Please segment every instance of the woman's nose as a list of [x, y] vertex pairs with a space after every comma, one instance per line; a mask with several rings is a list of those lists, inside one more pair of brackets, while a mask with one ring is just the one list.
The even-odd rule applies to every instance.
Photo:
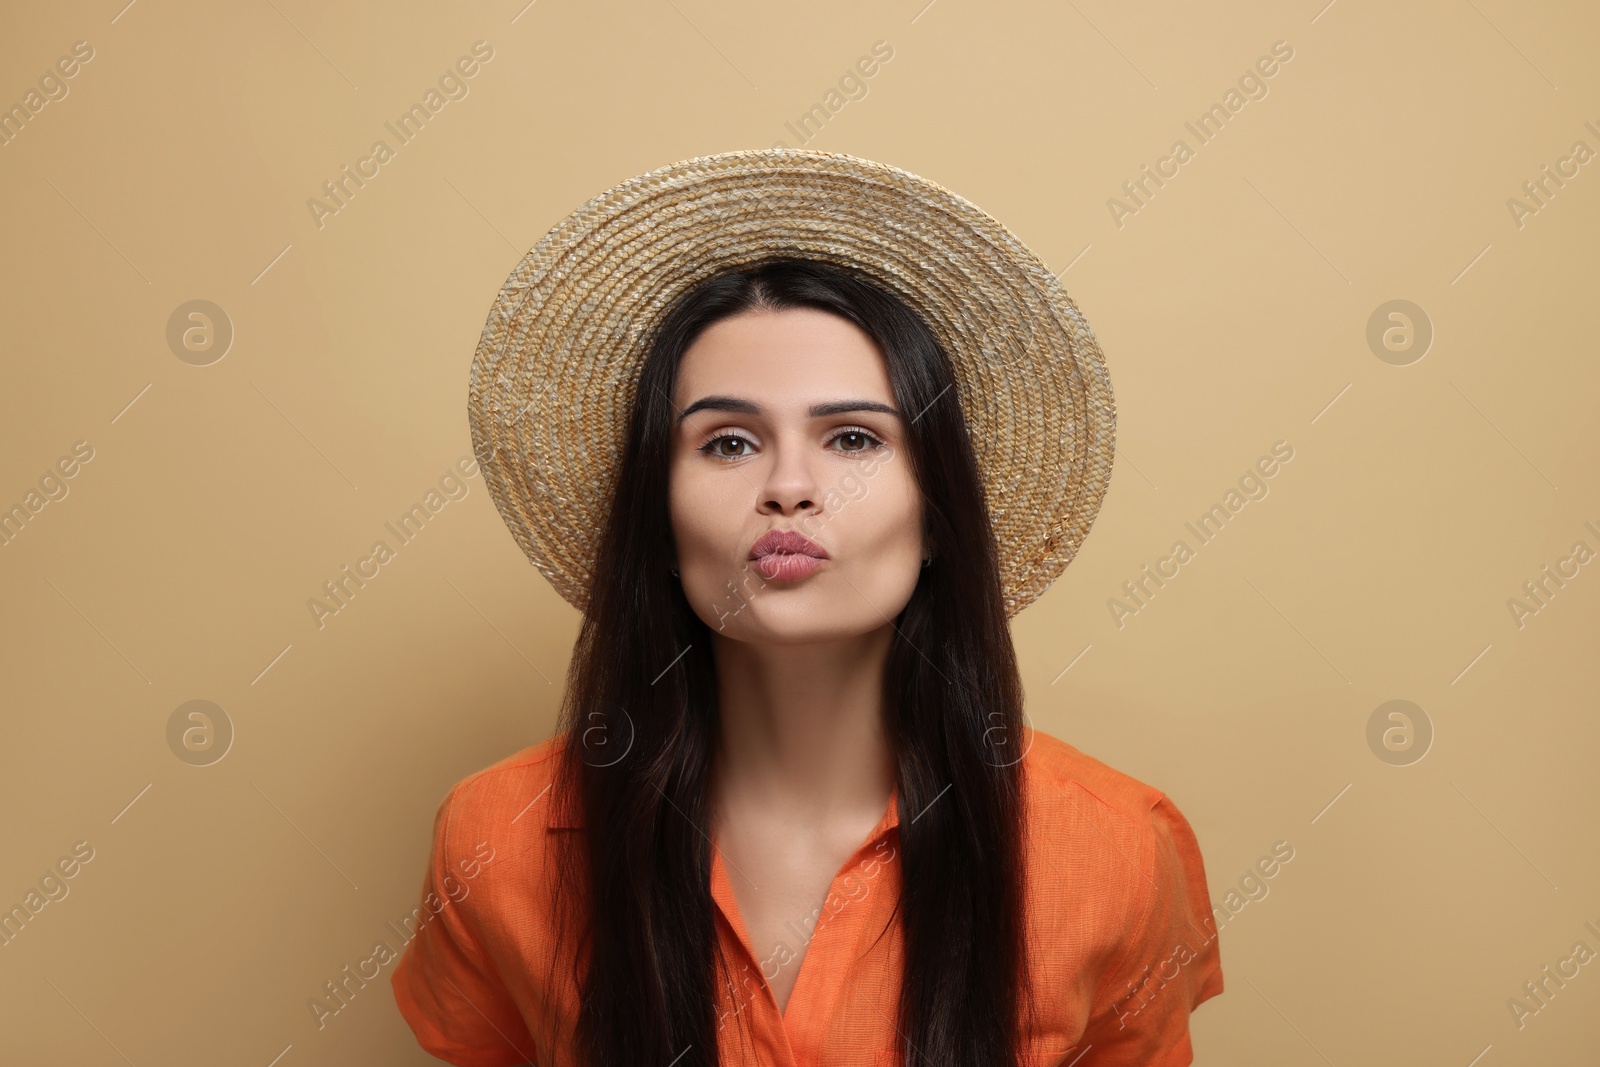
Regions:
[[789, 514], [814, 510], [820, 494], [812, 457], [806, 455], [802, 445], [786, 442], [774, 447], [771, 453], [772, 459], [761, 493], [762, 499], [761, 510], [768, 513]]

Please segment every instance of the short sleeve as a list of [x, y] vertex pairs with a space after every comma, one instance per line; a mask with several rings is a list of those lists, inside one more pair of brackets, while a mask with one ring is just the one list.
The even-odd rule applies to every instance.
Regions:
[[1142, 915], [1131, 930], [1128, 950], [1097, 987], [1094, 1013], [1078, 1046], [1083, 1050], [1077, 1067], [1186, 1067], [1193, 1062], [1188, 1017], [1201, 1003], [1224, 990], [1220, 955], [1200, 850], [1190, 824], [1169, 799], [1161, 795], [1151, 807], [1153, 852], [1137, 887], [1145, 901], [1134, 913]]
[[455, 786], [440, 805], [435, 817], [431, 855], [422, 888], [422, 904], [415, 912], [419, 925], [390, 978], [397, 1005], [424, 1051], [458, 1067], [513, 1067], [534, 1062], [534, 1044], [519, 1010], [472, 933], [467, 910], [478, 901], [467, 880], [454, 870], [460, 844], [452, 835], [452, 819], [461, 785]]

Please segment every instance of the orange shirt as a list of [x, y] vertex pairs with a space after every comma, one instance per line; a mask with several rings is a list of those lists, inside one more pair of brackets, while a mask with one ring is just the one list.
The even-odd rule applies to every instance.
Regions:
[[[1029, 825], [1026, 863], [1030, 961], [1041, 1025], [1026, 1037], [1027, 1063], [1041, 1067], [1185, 1067], [1194, 1059], [1187, 1025], [1190, 1011], [1224, 989], [1216, 934], [1199, 846], [1187, 820], [1164, 794], [1037, 730], [1023, 764]], [[523, 750], [455, 784], [438, 809], [423, 904], [405, 924], [408, 943], [390, 979], [399, 1008], [425, 1050], [458, 1067], [572, 1064], [570, 1037], [579, 999], [578, 977], [570, 967], [547, 980], [553, 950], [547, 837], [582, 828], [555, 824], [548, 793], [559, 737]], [[713, 847], [710, 888], [723, 952], [740, 978], [718, 982], [721, 1062], [773, 1067], [890, 1067], [893, 1059], [902, 944], [898, 922], [880, 939], [900, 890], [898, 792], [878, 823], [837, 875], [818, 914], [795, 930], [793, 947], [806, 946], [790, 999], [781, 1013], [762, 975], [762, 960], [773, 966], [774, 947], [751, 945], [719, 854]], [[753, 1036], [757, 1059], [748, 1059], [736, 1030], [741, 1021]], [[542, 1026], [552, 1011], [560, 1026]]]

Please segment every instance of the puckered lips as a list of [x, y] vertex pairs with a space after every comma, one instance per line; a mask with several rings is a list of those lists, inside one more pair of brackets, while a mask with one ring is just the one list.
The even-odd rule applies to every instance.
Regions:
[[793, 530], [775, 529], [769, 531], [756, 541], [750, 551], [749, 557], [759, 572], [770, 581], [797, 581], [815, 572], [829, 556], [821, 546]]

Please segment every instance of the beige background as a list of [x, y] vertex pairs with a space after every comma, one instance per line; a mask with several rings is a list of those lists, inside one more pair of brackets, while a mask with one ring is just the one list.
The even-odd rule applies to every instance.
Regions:
[[[1600, 551], [1595, 283], [1600, 162], [1589, 162], [1520, 227], [1506, 202], [1581, 141], [1600, 152], [1599, 13], [1589, 4], [1172, 3], [739, 5], [709, 2], [349, 5], [263, 0], [233, 5], [115, 1], [13, 8], [0, 35], [0, 104], [19, 103], [80, 39], [95, 53], [0, 151], [5, 227], [0, 507], [22, 504], [77, 441], [94, 454], [0, 551], [4, 606], [1, 905], [10, 910], [81, 840], [94, 856], [0, 953], [0, 1061], [33, 1064], [424, 1064], [381, 976], [318, 1030], [307, 1002], [415, 906], [434, 808], [451, 782], [549, 734], [577, 619], [519, 553], [477, 477], [320, 629], [306, 605], [467, 456], [466, 371], [490, 302], [518, 258], [559, 218], [605, 186], [679, 158], [782, 141], [863, 155], [933, 178], [998, 216], [1057, 270], [1103, 342], [1120, 411], [1116, 473], [1098, 524], [1069, 572], [1014, 624], [1035, 724], [1171, 794], [1198, 831], [1216, 903], [1279, 840], [1296, 854], [1222, 932], [1227, 991], [1193, 1016], [1197, 1064], [1593, 1064], [1600, 1055], [1600, 963], [1589, 963], [1519, 1029], [1506, 1002], [1581, 942], [1600, 953], [1596, 700], [1600, 565], [1588, 563], [1519, 627], [1508, 602], [1581, 543]], [[320, 229], [306, 203], [376, 140], [480, 39], [494, 57]], [[1294, 56], [1120, 228], [1106, 202], [1157, 160], [1279, 40]], [[1414, 701], [1435, 731], [1425, 759], [1396, 767], [1368, 748], [1367, 720], [1389, 699]], [[168, 746], [168, 719], [197, 698], [218, 704], [237, 732], [223, 760], [191, 767]], [[168, 347], [168, 317], [195, 298], [221, 306], [236, 334], [223, 359], [196, 367]], [[1367, 345], [1368, 317], [1394, 298], [1420, 305], [1436, 333], [1424, 357], [1393, 366]], [[1294, 455], [1207, 545], [1187, 530], [1281, 440]], [[1120, 627], [1107, 604], [1182, 538], [1195, 555]], [[893, 50], [854, 98], [827, 95], [878, 40]], [[816, 104], [828, 115], [805, 143], [789, 128]]]

